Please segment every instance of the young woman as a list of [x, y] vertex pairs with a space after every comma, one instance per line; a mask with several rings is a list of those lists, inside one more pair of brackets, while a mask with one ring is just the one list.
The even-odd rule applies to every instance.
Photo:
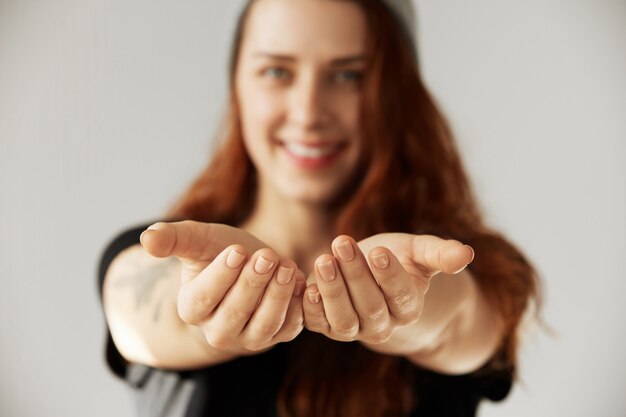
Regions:
[[222, 144], [211, 162], [162, 222], [124, 232], [108, 246], [99, 269], [109, 333], [108, 358], [113, 370], [137, 388], [140, 415], [325, 416], [472, 416], [482, 398], [500, 400], [507, 395], [515, 375], [518, 324], [529, 303], [538, 297], [534, 271], [518, 250], [483, 223], [447, 124], [422, 83], [418, 69], [410, 1], [374, 0], [258, 0], [249, 2], [241, 16], [232, 52], [229, 113]]

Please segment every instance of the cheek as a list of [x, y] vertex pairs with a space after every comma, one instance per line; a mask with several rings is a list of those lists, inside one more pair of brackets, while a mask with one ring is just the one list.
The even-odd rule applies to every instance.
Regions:
[[240, 99], [244, 131], [248, 134], [258, 135], [265, 132], [275, 124], [280, 114], [280, 101], [277, 95], [265, 90], [250, 88], [244, 94], [240, 95]]
[[280, 118], [280, 102], [275, 95], [263, 90], [256, 88], [243, 86], [243, 93], [239, 95], [242, 129], [244, 143], [248, 153], [257, 168], [260, 169], [270, 155], [270, 139]]

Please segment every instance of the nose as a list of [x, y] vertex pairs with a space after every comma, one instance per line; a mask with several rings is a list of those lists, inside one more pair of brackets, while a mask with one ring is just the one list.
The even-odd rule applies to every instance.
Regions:
[[329, 115], [323, 86], [318, 76], [312, 72], [308, 74], [303, 74], [292, 87], [290, 94], [289, 111], [290, 121], [305, 129], [315, 129], [321, 127], [328, 121]]

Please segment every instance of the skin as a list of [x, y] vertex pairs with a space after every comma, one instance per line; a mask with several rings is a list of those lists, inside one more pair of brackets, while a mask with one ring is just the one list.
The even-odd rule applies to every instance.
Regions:
[[[315, 211], [322, 211], [325, 203], [337, 194], [355, 170], [361, 150], [361, 142], [358, 131], [360, 94], [359, 81], [366, 65], [365, 48], [365, 21], [357, 5], [347, 2], [305, 1], [294, 6], [281, 1], [266, 0], [255, 4], [246, 26], [236, 76], [236, 90], [242, 123], [244, 143], [261, 179], [260, 183], [262, 194], [274, 194], [281, 204], [308, 207]], [[304, 170], [291, 164], [276, 140], [289, 142], [324, 141], [344, 144], [347, 148], [340, 159], [330, 167], [315, 172]]]
[[[464, 267], [474, 258], [473, 250], [459, 242], [435, 237], [392, 233], [374, 235], [358, 243], [349, 236], [332, 237], [331, 228], [334, 214], [327, 208], [354, 176], [362, 153], [359, 132], [360, 77], [366, 70], [365, 48], [366, 24], [361, 10], [354, 3], [316, 0], [261, 0], [254, 3], [245, 27], [235, 85], [246, 148], [258, 172], [258, 197], [250, 218], [238, 227], [193, 222], [157, 223], [141, 235], [144, 251], [157, 258], [180, 259], [180, 281], [172, 279], [161, 287], [167, 305], [177, 312], [177, 318], [161, 319], [161, 323], [148, 322], [149, 313], [128, 314], [132, 297], [124, 304], [113, 283], [132, 262], [120, 255], [105, 280], [105, 310], [116, 346], [130, 360], [172, 368], [207, 366], [238, 356], [257, 353], [296, 337], [304, 326], [337, 341], [357, 341], [378, 352], [404, 356], [416, 364], [445, 372], [458, 373], [474, 370], [492, 354], [500, 337], [501, 325]], [[302, 169], [286, 156], [281, 141], [333, 141], [344, 146], [338, 158], [322, 169]]]

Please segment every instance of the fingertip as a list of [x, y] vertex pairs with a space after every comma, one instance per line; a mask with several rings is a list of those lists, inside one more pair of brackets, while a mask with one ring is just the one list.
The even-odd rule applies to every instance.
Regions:
[[450, 247], [442, 254], [443, 272], [447, 273], [456, 274], [464, 270], [474, 258], [474, 250], [468, 245], [463, 244], [457, 241], [451, 241], [455, 244], [451, 247]]
[[223, 252], [227, 253], [231, 250], [237, 251], [239, 253], [243, 254], [247, 256], [249, 254], [245, 246], [242, 245], [237, 243], [235, 243], [226, 247]]
[[163, 229], [166, 225], [166, 223], [164, 222], [158, 222], [149, 226], [146, 230], [150, 230], [157, 231]]
[[236, 269], [240, 267], [243, 263], [247, 256], [247, 251], [240, 245], [231, 245], [224, 251], [226, 255], [225, 262], [228, 267], [232, 269]]
[[389, 252], [386, 248], [382, 247], [376, 247], [370, 251], [368, 255], [372, 263], [379, 269], [383, 270], [387, 268], [390, 263], [390, 259]]
[[320, 300], [320, 293], [318, 288], [316, 284], [312, 284], [308, 286], [306, 290], [308, 300], [309, 299], [310, 304], [318, 304]]
[[326, 253], [320, 255], [315, 259], [314, 263], [314, 266], [320, 264], [324, 264], [330, 262], [331, 262], [335, 259], [334, 255]]
[[343, 234], [336, 237], [335, 237], [331, 243], [331, 247], [336, 245], [347, 240], [350, 241], [354, 241], [354, 240], [351, 236]]
[[149, 254], [156, 257], [168, 257], [170, 254], [174, 245], [172, 237], [174, 236], [170, 233], [167, 223], [159, 222], [149, 226], [146, 230], [144, 230], [140, 236], [140, 243]]

